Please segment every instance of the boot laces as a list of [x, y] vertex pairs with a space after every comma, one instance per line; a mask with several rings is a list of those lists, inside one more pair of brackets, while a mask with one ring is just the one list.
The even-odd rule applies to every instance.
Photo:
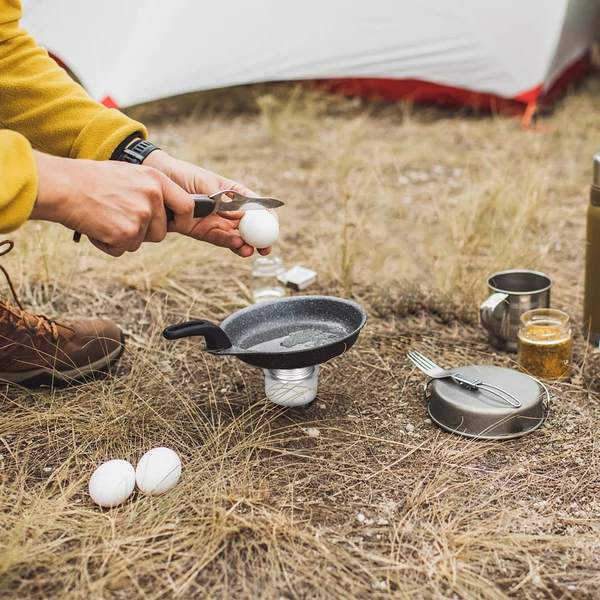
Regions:
[[[0, 269], [5, 277], [17, 306], [17, 307], [11, 305], [6, 302], [0, 300], [0, 307], [4, 309], [8, 322], [18, 329], [29, 329], [31, 333], [36, 334], [50, 333], [52, 337], [53, 342], [57, 342], [59, 338], [59, 334], [57, 326], [54, 320], [43, 314], [36, 315], [25, 312], [16, 292], [15, 288], [8, 272], [3, 265], [0, 264]], [[11, 240], [0, 241], [0, 256], [7, 255], [13, 248], [15, 243]]]

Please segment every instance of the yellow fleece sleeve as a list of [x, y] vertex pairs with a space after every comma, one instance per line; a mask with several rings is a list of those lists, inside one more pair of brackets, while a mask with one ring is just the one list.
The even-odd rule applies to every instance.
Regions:
[[134, 133], [139, 133], [140, 137], [147, 139], [147, 131], [143, 124], [136, 122], [117, 110], [107, 108], [91, 99], [84, 89], [72, 80], [24, 30], [19, 28], [19, 20], [22, 14], [20, 0], [0, 0], [0, 128], [10, 129], [24, 135], [36, 149], [62, 157], [107, 160], [121, 142]]
[[19, 227], [27, 220], [33, 209], [37, 195], [37, 172], [32, 147], [26, 138], [16, 132], [0, 129], [0, 233], [4, 234], [13, 231]]

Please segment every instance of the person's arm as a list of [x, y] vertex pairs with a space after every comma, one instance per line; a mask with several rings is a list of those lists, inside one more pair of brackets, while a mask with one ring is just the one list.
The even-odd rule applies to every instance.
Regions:
[[117, 110], [107, 108], [93, 100], [82, 87], [75, 83], [19, 25], [21, 6], [19, 0], [0, 0], [0, 129], [9, 129], [20, 133], [27, 138], [33, 147], [46, 153], [62, 157], [107, 160], [123, 140], [135, 133], [145, 139], [148, 133], [143, 124], [136, 122]]
[[[160, 242], [169, 230], [228, 249], [242, 257], [252, 256], [254, 249], [243, 241], [237, 228], [243, 212], [220, 213], [197, 219], [193, 218], [194, 203], [187, 186], [215, 191], [222, 189], [235, 189], [249, 194], [247, 189], [235, 182], [185, 162], [176, 160], [159, 150], [151, 153], [148, 158], [160, 153], [164, 157], [148, 165], [137, 165], [120, 162], [65, 159], [34, 151], [38, 182], [38, 197], [29, 218], [56, 222], [87, 236], [96, 247], [114, 256], [137, 250], [144, 241]], [[175, 219], [167, 224], [165, 206], [173, 211]], [[262, 254], [270, 253], [268, 248], [258, 250]], [[169, 170], [175, 168], [175, 176]]]
[[[223, 189], [236, 189], [248, 195], [248, 190], [239, 184], [158, 151], [152, 153], [142, 167], [108, 162], [125, 140], [135, 135], [147, 140], [147, 128], [117, 110], [108, 109], [90, 98], [83, 88], [76, 84], [19, 25], [21, 6], [19, 0], [0, 0], [0, 129], [21, 133], [25, 137], [0, 142], [0, 158], [5, 151], [22, 171], [18, 176], [11, 175], [4, 164], [0, 164], [0, 186], [6, 172], [12, 184], [0, 192], [0, 210], [7, 209], [6, 215], [0, 211], [0, 232], [13, 231], [27, 218], [54, 221], [88, 236], [97, 247], [115, 256], [137, 249], [143, 241], [160, 241], [167, 232], [165, 205], [176, 214], [168, 229], [219, 246], [227, 247], [240, 256], [251, 256], [254, 249], [243, 241], [237, 230], [240, 214], [214, 215], [201, 219], [193, 219], [190, 193], [213, 193]], [[268, 248], [259, 250], [262, 255], [270, 252]]]
[[4, 234], [15, 230], [27, 220], [31, 213], [35, 203], [37, 191], [37, 169], [32, 149], [28, 141], [21, 135], [15, 132], [0, 129], [0, 233]]

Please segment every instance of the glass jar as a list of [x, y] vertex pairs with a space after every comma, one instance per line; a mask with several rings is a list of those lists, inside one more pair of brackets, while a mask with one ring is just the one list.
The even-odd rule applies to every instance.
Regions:
[[520, 370], [536, 378], [551, 380], [565, 379], [570, 376], [572, 357], [572, 333], [569, 316], [561, 310], [554, 309], [538, 308], [523, 313], [520, 319], [520, 326], [518, 334], [518, 361]]
[[259, 256], [254, 260], [252, 268], [251, 284], [250, 289], [253, 303], [258, 303], [270, 300], [278, 299], [286, 296], [286, 287], [278, 280], [278, 276], [285, 272], [285, 269], [282, 258], [278, 256]]

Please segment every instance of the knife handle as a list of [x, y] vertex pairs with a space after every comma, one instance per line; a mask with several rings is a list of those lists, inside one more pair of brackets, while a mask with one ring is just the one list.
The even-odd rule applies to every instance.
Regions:
[[[199, 194], [193, 194], [194, 206], [193, 218], [198, 218], [208, 216], [214, 212], [216, 205], [216, 201], [207, 195]], [[174, 214], [172, 210], [166, 207], [165, 208], [167, 220], [174, 220]]]

